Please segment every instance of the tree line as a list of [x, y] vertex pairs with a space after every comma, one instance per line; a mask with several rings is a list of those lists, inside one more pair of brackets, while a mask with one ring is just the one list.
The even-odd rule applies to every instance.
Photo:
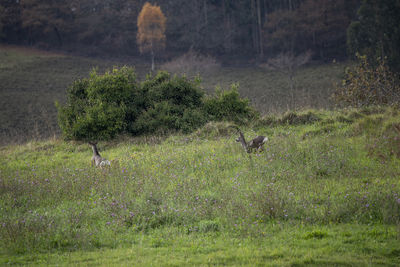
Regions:
[[270, 58], [279, 53], [290, 53], [298, 55], [307, 51], [312, 53], [314, 59], [327, 60], [344, 58], [358, 51], [374, 56], [395, 56], [397, 62], [400, 36], [399, 24], [400, 0], [254, 0], [175, 0], [165, 1], [141, 0], [0, 0], [0, 40], [5, 43], [31, 45], [42, 48], [68, 50], [93, 55], [100, 55], [106, 53], [112, 55], [140, 55], [140, 48], [137, 43], [138, 27], [137, 23], [140, 12], [146, 2], [159, 6], [166, 18], [166, 39], [164, 56], [171, 57], [184, 53], [191, 49], [210, 55], [231, 57], [238, 56], [245, 58], [258, 59]]
[[[167, 36], [166, 51], [172, 53], [183, 53], [191, 48], [208, 54], [219, 55], [237, 55], [262, 57], [271, 55], [282, 49], [299, 51], [312, 50], [316, 56], [323, 58], [345, 56], [346, 30], [354, 16], [361, 0], [340, 0], [336, 1], [324, 0], [197, 0], [190, 1], [178, 0], [170, 1], [148, 1], [160, 6], [167, 19], [166, 36]], [[137, 18], [146, 0], [76, 0], [72, 1], [62, 0], [55, 1], [43, 0], [0, 0], [0, 35], [3, 42], [38, 46], [43, 48], [84, 49], [93, 53], [104, 53], [137, 55], [139, 51], [136, 40], [138, 30]]]

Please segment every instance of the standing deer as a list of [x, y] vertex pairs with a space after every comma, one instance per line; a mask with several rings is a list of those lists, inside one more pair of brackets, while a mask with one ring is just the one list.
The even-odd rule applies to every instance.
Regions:
[[264, 143], [268, 141], [268, 137], [262, 136], [258, 136], [248, 142], [247, 143], [243, 134], [240, 130], [241, 129], [234, 127], [238, 130], [239, 136], [236, 140], [236, 142], [240, 142], [242, 146], [245, 150], [247, 153], [251, 153], [252, 149], [257, 149], [257, 151], [263, 151], [264, 149], [263, 147]]
[[98, 151], [97, 147], [97, 143], [93, 142], [90, 142], [88, 143], [92, 146], [93, 154], [91, 161], [92, 165], [96, 164], [94, 165], [101, 168], [102, 168], [106, 166], [110, 166], [111, 165], [110, 161], [104, 158], [102, 158]]

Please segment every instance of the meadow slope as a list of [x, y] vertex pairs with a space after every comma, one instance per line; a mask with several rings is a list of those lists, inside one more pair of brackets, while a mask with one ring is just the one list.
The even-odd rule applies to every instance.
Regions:
[[247, 138], [260, 134], [268, 135], [270, 139], [263, 153], [254, 153], [249, 157], [234, 140], [235, 135], [226, 123], [210, 123], [191, 135], [175, 135], [168, 137], [121, 138], [117, 141], [99, 144], [100, 154], [113, 161], [111, 169], [101, 170], [90, 166], [91, 151], [87, 144], [61, 141], [57, 139], [3, 147], [0, 151], [0, 240], [0, 264], [115, 265], [155, 265], [166, 266], [189, 265], [300, 266], [305, 265], [324, 266], [398, 266], [400, 262], [400, 159], [400, 140], [394, 126], [400, 124], [400, 114], [398, 109], [376, 107], [359, 110], [291, 112], [279, 117], [265, 117], [244, 131]]

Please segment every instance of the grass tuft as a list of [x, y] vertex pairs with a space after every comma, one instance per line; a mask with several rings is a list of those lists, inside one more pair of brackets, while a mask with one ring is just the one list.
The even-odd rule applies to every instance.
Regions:
[[320, 239], [327, 238], [329, 236], [327, 232], [322, 230], [314, 230], [310, 232], [309, 232], [304, 235], [304, 239]]
[[279, 121], [282, 124], [292, 125], [311, 124], [320, 121], [321, 119], [315, 112], [309, 111], [305, 113], [302, 113], [298, 114], [298, 113], [293, 111], [289, 111], [282, 116]]

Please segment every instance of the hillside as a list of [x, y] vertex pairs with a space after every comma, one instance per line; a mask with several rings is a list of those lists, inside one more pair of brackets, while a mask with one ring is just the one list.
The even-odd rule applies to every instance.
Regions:
[[225, 123], [210, 123], [195, 133], [185, 136], [125, 138], [112, 142], [99, 144], [101, 155], [113, 161], [111, 169], [101, 170], [90, 166], [91, 150], [87, 144], [54, 140], [3, 147], [0, 151], [0, 215], [0, 264], [39, 264], [148, 265], [241, 265], [245, 266], [266, 265], [282, 266], [305, 265], [346, 265], [357, 266], [374, 265], [399, 266], [400, 210], [400, 142], [394, 125], [400, 125], [400, 114], [397, 109], [376, 107], [359, 110], [291, 112], [279, 117], [267, 117], [245, 130], [246, 139], [261, 133], [270, 137], [264, 152], [249, 156], [235, 141], [236, 133]]
[[[34, 139], [39, 140], [59, 135], [56, 117], [55, 101], [64, 101], [67, 89], [73, 81], [88, 76], [90, 71], [96, 67], [100, 73], [115, 66], [129, 65], [134, 66], [140, 79], [144, 77], [149, 69], [149, 65], [141, 59], [105, 60], [66, 55], [19, 47], [0, 46], [0, 78], [2, 82], [0, 86], [0, 145], [18, 142], [24, 142]], [[217, 85], [227, 90], [232, 83], [239, 83], [239, 89], [242, 96], [250, 99], [252, 104], [263, 114], [280, 113], [289, 110], [311, 108], [326, 108], [331, 106], [330, 99], [333, 89], [333, 83], [340, 82], [346, 63], [334, 63], [327, 65], [311, 65], [299, 70], [295, 78], [297, 82], [296, 90], [292, 92], [288, 89], [288, 78], [281, 73], [268, 71], [257, 67], [222, 67], [202, 77], [202, 85], [206, 92], [212, 93]]]
[[[0, 46], [0, 80], [2, 81], [0, 85], [0, 138], [1, 140], [0, 145], [12, 142], [22, 142], [33, 139], [39, 139], [51, 137], [59, 133], [56, 118], [56, 109], [54, 104], [56, 100], [60, 101], [64, 101], [67, 88], [71, 85], [73, 81], [88, 76], [90, 71], [95, 68], [102, 72], [114, 66], [118, 66], [122, 64], [121, 62], [78, 57], [48, 52], [21, 47]], [[138, 72], [140, 73], [140, 65], [138, 64]]]

